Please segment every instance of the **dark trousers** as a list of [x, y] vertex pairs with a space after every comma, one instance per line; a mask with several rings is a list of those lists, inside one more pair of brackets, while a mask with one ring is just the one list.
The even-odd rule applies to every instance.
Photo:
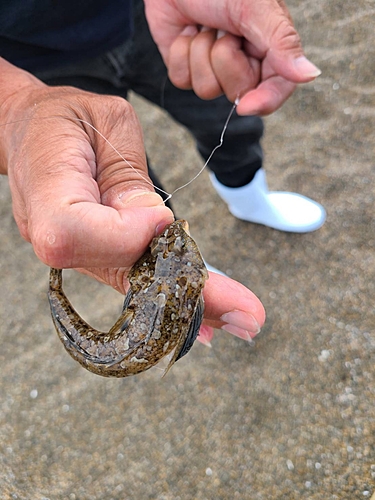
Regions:
[[[126, 98], [128, 91], [131, 90], [164, 109], [178, 122], [185, 126], [195, 138], [198, 150], [205, 161], [219, 141], [223, 127], [233, 105], [224, 97], [208, 101], [198, 98], [193, 91], [186, 91], [178, 89], [172, 85], [167, 76], [167, 70], [156, 46], [150, 34], [144, 14], [143, 1], [135, 0], [134, 11], [134, 35], [120, 46], [101, 56], [51, 70], [36, 73], [37, 77], [51, 85], [67, 85], [102, 94], [118, 95]], [[263, 132], [263, 121], [257, 116], [240, 117], [235, 112], [229, 123], [225, 136], [223, 146], [216, 151], [208, 166], [213, 171], [220, 182], [228, 187], [240, 187], [250, 182], [261, 165], [263, 156], [260, 142]], [[154, 173], [150, 172], [153, 179], [157, 181]]]

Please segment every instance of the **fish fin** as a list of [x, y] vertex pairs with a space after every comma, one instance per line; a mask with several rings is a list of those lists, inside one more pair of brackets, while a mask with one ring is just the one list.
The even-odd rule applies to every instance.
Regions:
[[196, 310], [193, 317], [186, 336], [179, 341], [175, 349], [173, 356], [164, 372], [163, 377], [166, 375], [176, 361], [180, 359], [189, 352], [195, 341], [198, 335], [201, 324], [203, 319], [204, 311], [204, 305], [203, 296], [201, 295], [197, 305]]

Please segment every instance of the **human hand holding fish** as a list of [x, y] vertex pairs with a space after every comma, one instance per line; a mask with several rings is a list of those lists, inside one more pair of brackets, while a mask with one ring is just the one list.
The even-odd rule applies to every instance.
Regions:
[[[12, 193], [14, 215], [22, 236], [31, 243], [38, 257], [49, 266], [56, 268], [75, 268], [125, 293], [128, 287], [127, 276], [130, 268], [141, 256], [154, 236], [160, 233], [174, 218], [160, 196], [155, 193], [148, 177], [141, 130], [131, 105], [122, 99], [108, 96], [100, 96], [71, 88], [50, 88], [22, 71], [22, 79], [19, 84], [23, 91], [5, 101], [2, 110], [7, 124], [3, 129], [0, 144], [1, 171], [8, 174]], [[226, 277], [212, 274], [204, 289], [205, 305], [205, 317], [201, 340], [208, 342], [212, 334], [211, 327], [221, 327], [247, 340], [256, 333], [264, 321], [264, 310], [259, 300], [244, 286]], [[120, 145], [125, 162], [110, 145]], [[101, 137], [87, 123], [101, 131]]]
[[[91, 275], [122, 292], [127, 290], [127, 274], [139, 260], [154, 237], [159, 235], [174, 219], [172, 212], [167, 208], [148, 177], [141, 129], [131, 105], [120, 98], [93, 94], [69, 87], [49, 87], [28, 73], [13, 66], [0, 58], [0, 123], [4, 126], [0, 139], [0, 173], [8, 174], [12, 194], [14, 216], [23, 237], [31, 242], [38, 257], [53, 269], [71, 267]], [[313, 80], [321, 72], [304, 56], [299, 37], [283, 0], [145, 0], [146, 12], [151, 31], [168, 68], [170, 80], [180, 88], [192, 88], [198, 96], [208, 99], [224, 94], [237, 104], [237, 113], [265, 115], [279, 108], [298, 84]], [[201, 339], [207, 344], [212, 336], [212, 327], [220, 327], [248, 341], [258, 332], [265, 319], [263, 305], [249, 290], [233, 280], [213, 273], [203, 289], [206, 305]], [[163, 311], [166, 292], [161, 290], [158, 294], [158, 308]]]
[[[189, 234], [188, 222], [179, 220], [166, 226], [162, 233], [153, 239], [149, 248], [130, 270], [128, 276], [130, 287], [126, 295], [121, 315], [109, 331], [103, 332], [93, 328], [79, 316], [63, 291], [61, 270], [51, 268], [48, 294], [53, 322], [60, 339], [69, 354], [88, 370], [101, 376], [125, 377], [143, 372], [153, 367], [164, 358], [169, 358], [166, 374], [176, 361], [188, 353], [198, 335], [205, 344], [212, 328], [206, 325], [199, 333], [204, 313], [204, 302], [202, 294], [208, 275], [206, 267], [195, 241]], [[253, 315], [236, 309], [219, 318], [225, 322], [224, 329], [250, 341], [259, 331], [259, 324]]]

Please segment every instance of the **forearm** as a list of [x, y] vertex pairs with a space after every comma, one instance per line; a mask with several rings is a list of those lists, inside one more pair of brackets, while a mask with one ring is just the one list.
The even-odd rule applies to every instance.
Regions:
[[7, 174], [7, 161], [9, 145], [9, 131], [5, 125], [15, 120], [26, 118], [25, 116], [20, 116], [18, 112], [20, 102], [28, 95], [30, 90], [46, 87], [43, 83], [31, 74], [11, 64], [4, 59], [0, 57], [0, 174]]

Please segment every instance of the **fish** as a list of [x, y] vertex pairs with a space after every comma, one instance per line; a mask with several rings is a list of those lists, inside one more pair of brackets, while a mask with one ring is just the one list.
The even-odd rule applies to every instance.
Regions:
[[156, 365], [165, 357], [170, 357], [164, 376], [175, 363], [189, 352], [198, 335], [204, 313], [203, 289], [208, 278], [208, 272], [196, 242], [189, 234], [189, 226], [186, 220], [177, 220], [167, 226], [159, 236], [153, 238], [148, 249], [132, 267], [128, 275], [129, 289], [125, 297], [121, 315], [108, 332], [102, 332], [93, 328], [79, 316], [63, 291], [62, 269], [50, 268], [48, 296], [52, 318], [57, 333], [67, 352], [87, 370], [98, 375], [109, 377], [125, 377], [141, 373]]

